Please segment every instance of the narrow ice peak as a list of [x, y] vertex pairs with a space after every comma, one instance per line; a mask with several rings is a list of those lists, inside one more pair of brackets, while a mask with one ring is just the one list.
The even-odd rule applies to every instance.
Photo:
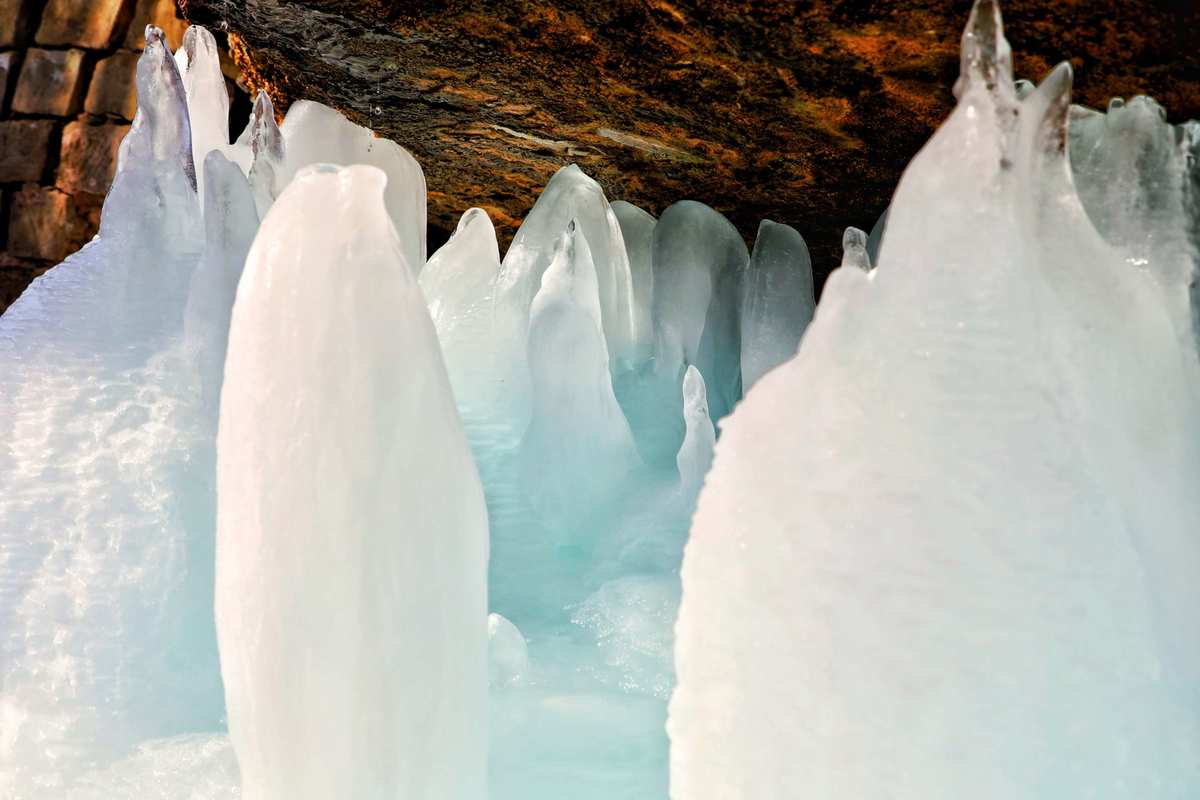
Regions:
[[990, 93], [1004, 100], [1016, 98], [1016, 89], [1013, 82], [1011, 48], [1004, 35], [1002, 18], [997, 0], [976, 0], [961, 39], [960, 74], [953, 88], [955, 97], [960, 101], [970, 88], [981, 85]]
[[256, 207], [260, 216], [264, 215], [283, 188], [282, 184], [285, 158], [284, 141], [276, 120], [272, 103], [269, 96], [264, 90], [260, 90], [253, 107], [251, 121], [247, 128], [252, 156], [249, 178], [254, 195]]
[[860, 229], [853, 227], [847, 227], [844, 233], [842, 242], [843, 250], [842, 267], [856, 267], [866, 272], [872, 270], [872, 265], [868, 250], [868, 235]]
[[710, 417], [704, 380], [699, 370], [690, 364], [685, 371], [682, 385], [683, 413], [686, 430], [684, 440], [676, 458], [681, 490], [692, 495], [698, 492], [711, 465], [716, 438], [714, 426]]

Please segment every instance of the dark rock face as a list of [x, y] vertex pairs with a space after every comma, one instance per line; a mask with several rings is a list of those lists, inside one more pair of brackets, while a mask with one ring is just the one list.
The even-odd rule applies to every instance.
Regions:
[[[959, 35], [971, 4], [966, 0], [880, 0], [876, 2], [764, 0], [305, 0], [183, 0], [184, 13], [194, 21], [228, 32], [248, 83], [269, 90], [280, 109], [300, 96], [322, 101], [410, 148], [427, 172], [431, 228], [446, 235], [466, 208], [480, 205], [492, 215], [503, 237], [510, 236], [554, 170], [573, 161], [600, 181], [611, 198], [627, 199], [657, 214], [678, 198], [700, 199], [726, 214], [750, 238], [763, 217], [795, 225], [810, 243], [819, 280], [837, 263], [844, 226], [870, 228], [885, 206], [903, 167], [950, 109]], [[1200, 5], [1186, 0], [1006, 0], [1003, 7], [1019, 76], [1038, 79], [1063, 58], [1076, 67], [1076, 101], [1102, 107], [1111, 95], [1153, 94], [1177, 120], [1200, 115]]]

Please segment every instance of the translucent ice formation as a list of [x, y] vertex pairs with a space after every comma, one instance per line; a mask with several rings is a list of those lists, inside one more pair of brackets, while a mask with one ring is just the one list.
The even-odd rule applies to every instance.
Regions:
[[1068, 66], [1035, 85], [1015, 82], [994, 1], [979, 0], [964, 36], [958, 108], [914, 161], [870, 236], [850, 227], [814, 318], [811, 261], [799, 232], [764, 221], [751, 255], [737, 229], [710, 207], [684, 200], [654, 218], [567, 165], [550, 180], [503, 258], [486, 212], [468, 209], [451, 239], [425, 263], [425, 182], [410, 154], [316, 103], [295, 103], [280, 126], [264, 93], [245, 132], [231, 144], [212, 36], [193, 28], [173, 58], [152, 27], [138, 70], [139, 114], [124, 143], [97, 239], [35, 282], [0, 322], [0, 797], [181, 800], [405, 797], [509, 800], [645, 798], [1194, 798], [1200, 785], [1200, 644], [1192, 618], [1200, 602], [1200, 375], [1196, 269], [1200, 230], [1200, 126], [1168, 126], [1154, 102], [1140, 97], [1099, 112], [1070, 107]]
[[741, 351], [740, 355], [742, 388], [747, 391], [763, 374], [794, 356], [804, 330], [813, 316], [814, 302], [811, 262], [806, 244], [800, 234], [788, 226], [764, 220], [760, 225], [746, 275], [740, 318]]
[[[996, 5], [979, 0], [964, 36], [958, 107], [906, 171], [891, 206], [878, 272], [867, 275], [848, 257], [846, 280], [831, 280], [797, 358], [766, 377], [726, 422], [685, 555], [676, 658], [679, 682], [671, 703], [671, 790], [677, 800], [735, 797], [1187, 797], [1200, 788], [1200, 641], [1194, 634], [1200, 570], [1200, 374], [1180, 306], [1192, 267], [1177, 259], [1180, 154], [1155, 145], [1158, 115], [1142, 109], [1103, 169], [1119, 189], [1099, 206], [1077, 196], [1067, 157], [1070, 68], [1061, 65], [1022, 101], [1017, 98]], [[1096, 208], [1117, 213], [1118, 249], [1100, 238]]]

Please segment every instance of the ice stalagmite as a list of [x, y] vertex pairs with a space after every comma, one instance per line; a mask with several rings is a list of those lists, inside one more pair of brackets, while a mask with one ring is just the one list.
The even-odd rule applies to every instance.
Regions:
[[693, 201], [679, 201], [663, 212], [653, 234], [655, 347], [657, 368], [676, 382], [687, 364], [695, 364], [704, 376], [714, 421], [728, 413], [741, 394], [739, 312], [742, 275], [750, 258], [741, 236], [727, 219], [704, 204]]
[[840, 266], [844, 268], [851, 267], [867, 272], [872, 269], [869, 238], [865, 232], [858, 228], [848, 227], [843, 233], [843, 256]]
[[586, 511], [617, 488], [619, 481], [639, 462], [629, 426], [614, 395], [609, 370], [609, 354], [603, 334], [597, 279], [588, 240], [573, 220], [559, 238], [552, 261], [541, 277], [541, 287], [531, 306], [528, 339], [528, 360], [532, 385], [532, 417], [521, 444], [522, 475], [534, 503], [547, 518], [558, 519]]
[[[416, 275], [426, 262], [426, 186], [423, 171], [409, 152], [393, 141], [376, 137], [370, 130], [353, 123], [336, 111], [318, 103], [303, 100], [292, 104], [280, 127], [284, 164], [275, 168], [276, 186], [284, 187], [298, 170], [308, 165], [326, 163], [343, 165], [362, 164], [375, 166], [386, 174], [385, 203], [404, 248], [405, 260]], [[260, 156], [265, 150], [260, 147], [257, 152]]]
[[246, 144], [251, 152], [251, 163], [248, 174], [259, 216], [263, 217], [284, 186], [285, 172], [285, 155], [282, 134], [276, 122], [272, 103], [268, 95], [260, 89], [253, 107], [250, 124], [245, 128]]
[[1022, 101], [1017, 98], [995, 3], [980, 1], [967, 28], [958, 108], [906, 170], [891, 206], [880, 270], [841, 269], [832, 277], [796, 359], [771, 373], [727, 421], [686, 548], [676, 650], [678, 685], [670, 704], [671, 794], [677, 800], [736, 797], [1189, 798], [1200, 783], [1200, 665], [1193, 610], [1200, 604], [1200, 498], [1193, 483], [1200, 472], [1200, 381], [1194, 356], [1182, 343], [1152, 264], [1141, 270], [1099, 237], [1073, 188], [1066, 152], [1070, 70], [1062, 66]]
[[594, 263], [604, 332], [615, 370], [621, 361], [632, 357], [638, 342], [648, 338], [650, 332], [637, 330], [635, 323], [630, 265], [619, 224], [599, 185], [574, 165], [568, 165], [555, 174], [522, 224], [505, 256], [501, 285], [502, 301], [506, 310], [515, 314], [518, 327], [522, 326], [543, 274], [550, 264], [564, 228], [574, 219], [587, 243]]
[[653, 278], [652, 255], [653, 233], [657, 221], [650, 213], [630, 203], [623, 201], [614, 201], [611, 206], [620, 226], [622, 236], [629, 259], [633, 300], [634, 327], [638, 332], [639, 342], [648, 347], [652, 342], [653, 325], [652, 317]]
[[204, 468], [211, 465], [211, 441], [198, 399], [204, 382], [177, 349], [190, 279], [203, 246], [183, 86], [159, 29], [149, 28], [137, 71], [139, 113], [121, 148], [120, 165], [104, 208], [99, 237], [36, 281], [0, 320], [0, 602], [0, 795], [17, 798], [62, 797], [83, 769], [116, 758], [144, 739], [217, 727], [222, 713], [211, 609], [212, 487]]
[[218, 440], [218, 536], [216, 612], [230, 731], [241, 767], [244, 798], [480, 798], [484, 795], [487, 664], [487, 522], [481, 487], [457, 415], [437, 340], [401, 241], [385, 207], [385, 175], [375, 167], [317, 167], [301, 171], [272, 207], [249, 254], [233, 317]]
[[227, 344], [230, 316], [245, 259], [257, 230], [259, 219], [250, 185], [238, 166], [226, 158], [219, 150], [209, 152], [204, 164], [204, 223], [205, 242], [204, 255], [191, 280], [185, 315], [185, 340], [206, 377], [206, 401], [215, 417]]
[[420, 275], [419, 282], [436, 329], [456, 398], [461, 408], [471, 406], [481, 415], [505, 403], [503, 376], [497, 374], [498, 359], [489, 355], [495, 345], [493, 308], [495, 287], [500, 267], [499, 251], [494, 228], [486, 212], [477, 207], [465, 212], [449, 241], [433, 255]]
[[213, 150], [227, 148], [229, 144], [229, 101], [224, 76], [220, 67], [218, 49], [213, 35], [201, 26], [193, 25], [186, 29], [181, 47], [183, 57], [179, 59], [191, 128], [191, 141], [193, 160], [197, 171], [198, 193], [203, 204], [205, 180], [203, 168], [208, 153]]
[[794, 356], [803, 333], [812, 317], [815, 304], [811, 263], [807, 247], [801, 235], [791, 227], [764, 219], [760, 224], [756, 241], [744, 282], [740, 319], [742, 388], [746, 392], [766, 372]]
[[682, 390], [683, 400], [683, 413], [686, 429], [684, 440], [676, 459], [681, 487], [693, 496], [697, 493], [711, 465], [715, 440], [715, 430], [710, 418], [703, 378], [695, 367], [689, 365], [685, 373]]

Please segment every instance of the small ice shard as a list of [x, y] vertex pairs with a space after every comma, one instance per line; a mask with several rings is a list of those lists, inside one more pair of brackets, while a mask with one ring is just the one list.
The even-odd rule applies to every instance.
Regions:
[[1033, 82], [1026, 79], [1019, 79], [1014, 82], [1015, 91], [1018, 99], [1023, 100], [1030, 94], [1033, 92], [1036, 86]]
[[551, 179], [518, 230], [504, 259], [501, 283], [501, 298], [520, 326], [525, 321], [532, 299], [539, 288], [543, 273], [551, 263], [563, 229], [574, 219], [586, 241], [594, 262], [604, 334], [614, 362], [611, 366], [615, 372], [621, 362], [633, 358], [637, 349], [639, 334], [634, 317], [634, 300], [630, 266], [620, 226], [599, 184], [573, 164], [562, 168]]
[[446, 244], [431, 256], [419, 279], [438, 337], [460, 411], [469, 407], [481, 414], [503, 403], [506, 387], [503, 374], [498, 374], [498, 359], [494, 357], [493, 312], [494, 290], [500, 267], [498, 244], [492, 223], [485, 210], [474, 208], [464, 213], [454, 233]]
[[267, 210], [284, 187], [285, 155], [283, 138], [276, 121], [273, 106], [269, 97], [265, 91], [260, 90], [253, 107], [251, 120], [246, 129], [249, 135], [247, 143], [251, 151], [252, 159], [248, 174], [259, 216], [265, 216]]
[[740, 317], [742, 390], [747, 391], [767, 372], [795, 355], [801, 337], [812, 317], [815, 304], [810, 256], [805, 241], [799, 233], [789, 226], [763, 219], [760, 226], [744, 281], [742, 308]]
[[653, 339], [653, 310], [652, 306], [653, 290], [652, 243], [656, 220], [651, 214], [632, 204], [624, 201], [613, 201], [612, 208], [620, 226], [630, 265], [633, 296], [634, 320], [637, 340], [649, 346]]
[[300, 100], [291, 105], [279, 129], [283, 139], [284, 168], [276, 171], [276, 186], [285, 186], [299, 169], [312, 164], [367, 165], [378, 167], [386, 174], [385, 203], [402, 242], [406, 262], [416, 275], [424, 266], [426, 259], [426, 182], [421, 167], [409, 152], [391, 140], [376, 137], [372, 131], [351, 122], [335, 110], [315, 102]]
[[204, 255], [191, 280], [185, 316], [185, 340], [200, 364], [204, 381], [205, 403], [211, 407], [215, 418], [227, 345], [231, 313], [244, 263], [258, 227], [259, 221], [250, 185], [238, 166], [229, 160], [217, 149], [209, 153], [204, 163], [204, 220], [205, 242]]
[[665, 211], [655, 227], [653, 239], [654, 280], [654, 316], [656, 324], [656, 369], [676, 381], [687, 364], [695, 364], [705, 376], [711, 413], [715, 422], [728, 413], [741, 394], [739, 312], [741, 282], [749, 257], [745, 243], [728, 219], [704, 204], [686, 200], [675, 203]]
[[561, 234], [551, 262], [541, 277], [541, 287], [531, 306], [528, 339], [528, 361], [532, 385], [532, 416], [521, 443], [521, 474], [526, 490], [544, 518], [558, 520], [588, 510], [613, 491], [621, 479], [637, 464], [638, 458], [630, 429], [614, 394], [608, 366], [609, 356], [601, 326], [601, 310], [597, 292], [597, 282], [588, 241], [573, 220]]
[[867, 234], [860, 229], [853, 227], [847, 227], [844, 232], [843, 239], [843, 255], [840, 267], [854, 267], [869, 272], [872, 268], [871, 260], [868, 249], [869, 240]]
[[704, 379], [694, 365], [689, 365], [684, 376], [682, 389], [685, 430], [684, 440], [677, 455], [676, 460], [681, 489], [689, 496], [694, 497], [698, 492], [711, 465], [716, 438], [714, 426], [709, 414]]
[[360, 165], [303, 169], [272, 206], [249, 253], [232, 320], [219, 427], [216, 615], [230, 734], [240, 764], [244, 798], [483, 798], [486, 773], [487, 599], [488, 528], [483, 493], [455, 407], [434, 329], [407, 257], [418, 248], [400, 239], [385, 205], [385, 173]]
[[529, 670], [529, 660], [527, 644], [519, 629], [508, 619], [498, 613], [490, 613], [488, 619], [489, 686], [493, 688], [509, 687], [527, 681]]
[[191, 130], [193, 162], [197, 167], [198, 191], [203, 208], [204, 186], [203, 166], [207, 155], [211, 150], [227, 148], [229, 141], [229, 99], [215, 39], [207, 29], [198, 25], [191, 25], [185, 32], [180, 50], [186, 55], [179, 66], [186, 99]]

